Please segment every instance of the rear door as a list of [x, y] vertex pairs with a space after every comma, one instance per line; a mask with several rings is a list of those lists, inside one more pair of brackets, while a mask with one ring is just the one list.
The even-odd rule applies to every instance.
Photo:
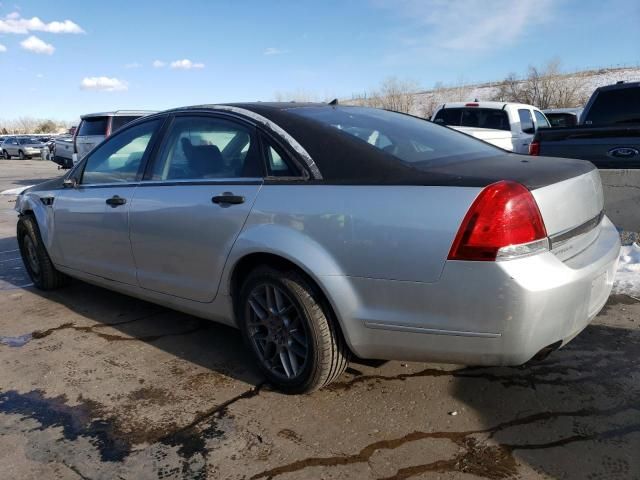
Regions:
[[165, 136], [163, 144], [135, 194], [130, 211], [130, 234], [139, 285], [143, 288], [199, 302], [210, 302], [215, 298], [226, 259], [247, 218], [262, 183], [264, 166], [260, 142], [253, 127], [224, 115], [195, 115], [183, 114], [175, 117]]
[[78, 133], [76, 137], [76, 149], [80, 160], [86, 155], [99, 143], [104, 139], [107, 133], [109, 118], [108, 116], [91, 116], [83, 118], [78, 128]]
[[65, 189], [56, 199], [54, 204], [55, 240], [57, 247], [62, 254], [62, 264], [73, 269], [122, 283], [137, 285], [136, 275], [129, 237], [129, 212], [134, 192], [142, 174], [143, 165], [155, 139], [155, 134], [163, 121], [160, 117], [123, 130], [89, 154], [84, 164], [77, 187]]

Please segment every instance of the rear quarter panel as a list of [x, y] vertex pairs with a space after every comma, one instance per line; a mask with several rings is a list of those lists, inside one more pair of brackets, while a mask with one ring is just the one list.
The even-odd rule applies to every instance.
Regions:
[[244, 255], [255, 252], [268, 252], [282, 255], [309, 270], [316, 276], [339, 275], [380, 279], [425, 282], [435, 282], [439, 279], [451, 245], [461, 222], [469, 207], [479, 192], [480, 188], [407, 186], [342, 186], [320, 185], [264, 185], [231, 255], [231, 264]]

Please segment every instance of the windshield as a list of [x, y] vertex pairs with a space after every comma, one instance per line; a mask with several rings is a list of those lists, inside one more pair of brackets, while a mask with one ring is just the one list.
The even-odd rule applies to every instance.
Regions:
[[377, 109], [358, 107], [341, 107], [329, 108], [303, 107], [291, 109], [292, 113], [324, 123], [355, 137], [405, 162], [412, 163], [437, 163], [444, 159], [455, 158], [463, 156], [467, 158], [482, 157], [504, 153], [502, 150], [468, 136], [447, 128], [436, 125], [426, 120], [398, 113]]

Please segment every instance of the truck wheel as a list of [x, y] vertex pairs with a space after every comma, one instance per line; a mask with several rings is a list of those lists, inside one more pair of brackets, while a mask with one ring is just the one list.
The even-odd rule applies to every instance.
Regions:
[[242, 334], [261, 370], [269, 382], [285, 393], [307, 393], [323, 387], [331, 382], [344, 372], [348, 364], [349, 351], [322, 295], [317, 288], [296, 271], [283, 272], [265, 266], [258, 268], [249, 274], [241, 288], [238, 306], [238, 321]]
[[52, 290], [66, 285], [69, 281], [69, 277], [55, 269], [45, 248], [41, 237], [37, 223], [34, 217], [30, 215], [25, 215], [19, 218], [17, 226], [17, 237], [21, 256], [27, 271], [31, 279], [36, 287], [43, 290]]

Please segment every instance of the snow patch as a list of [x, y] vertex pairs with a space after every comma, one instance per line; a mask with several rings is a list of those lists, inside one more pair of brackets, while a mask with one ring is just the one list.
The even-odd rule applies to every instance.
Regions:
[[0, 191], [0, 195], [8, 195], [15, 196], [19, 195], [25, 191], [27, 189], [32, 187], [34, 185], [31, 185], [27, 186], [23, 186], [11, 189], [5, 190], [1, 192]]
[[612, 293], [629, 295], [637, 298], [640, 297], [640, 246], [637, 242], [627, 246], [623, 246], [620, 253], [619, 262]]

